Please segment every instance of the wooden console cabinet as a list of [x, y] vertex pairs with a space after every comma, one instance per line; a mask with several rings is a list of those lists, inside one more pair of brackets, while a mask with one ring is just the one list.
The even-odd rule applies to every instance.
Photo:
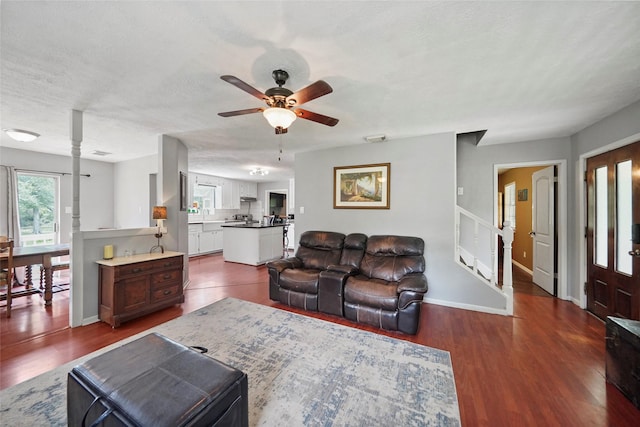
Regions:
[[176, 252], [165, 252], [164, 254], [158, 253], [137, 255], [96, 261], [99, 265], [99, 319], [117, 328], [122, 323], [170, 306], [184, 302], [183, 285], [183, 267], [184, 257], [182, 253]]

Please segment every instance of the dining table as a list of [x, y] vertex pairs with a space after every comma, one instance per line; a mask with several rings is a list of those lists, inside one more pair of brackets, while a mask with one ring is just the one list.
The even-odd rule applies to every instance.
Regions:
[[13, 267], [25, 267], [24, 290], [17, 292], [15, 296], [33, 294], [42, 292], [41, 290], [33, 286], [31, 269], [33, 265], [42, 265], [44, 270], [44, 305], [48, 306], [52, 305], [52, 258], [69, 255], [70, 253], [70, 244], [65, 243], [61, 244], [56, 244], [32, 246], [24, 246], [14, 247], [13, 252]]

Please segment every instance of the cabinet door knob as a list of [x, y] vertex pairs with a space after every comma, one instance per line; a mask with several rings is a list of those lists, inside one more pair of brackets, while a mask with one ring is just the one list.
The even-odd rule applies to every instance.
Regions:
[[171, 274], [166, 274], [162, 277], [165, 279], [170, 279], [172, 277]]
[[165, 290], [164, 293], [164, 295], [168, 295], [171, 294], [171, 290]]

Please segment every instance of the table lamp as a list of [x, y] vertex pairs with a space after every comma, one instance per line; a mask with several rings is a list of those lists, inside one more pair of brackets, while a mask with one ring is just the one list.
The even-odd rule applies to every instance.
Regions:
[[152, 218], [157, 221], [158, 232], [154, 235], [158, 239], [158, 243], [150, 249], [150, 254], [159, 249], [164, 254], [164, 247], [160, 243], [160, 239], [163, 235], [161, 229], [163, 220], [167, 219], [167, 208], [164, 206], [154, 206], [152, 212]]

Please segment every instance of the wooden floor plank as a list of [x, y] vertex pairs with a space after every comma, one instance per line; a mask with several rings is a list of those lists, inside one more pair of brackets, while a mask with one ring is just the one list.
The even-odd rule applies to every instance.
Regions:
[[456, 309], [429, 304], [424, 304], [418, 334], [414, 336], [382, 331], [332, 316], [289, 308], [268, 299], [268, 276], [265, 268], [224, 262], [220, 255], [191, 258], [189, 263], [191, 282], [185, 291], [185, 303], [124, 324], [115, 330], [103, 322], [72, 329], [68, 327], [68, 292], [56, 293], [52, 307], [43, 307], [40, 295], [16, 299], [10, 320], [2, 308], [0, 318], [0, 388], [6, 388], [117, 341], [227, 297], [234, 297], [446, 350], [451, 353], [463, 426], [549, 426], [554, 425], [635, 426], [640, 418], [640, 412], [616, 389], [605, 381], [605, 330], [603, 322], [571, 303], [553, 298], [531, 283], [531, 277], [514, 268], [515, 316], [509, 317]]

